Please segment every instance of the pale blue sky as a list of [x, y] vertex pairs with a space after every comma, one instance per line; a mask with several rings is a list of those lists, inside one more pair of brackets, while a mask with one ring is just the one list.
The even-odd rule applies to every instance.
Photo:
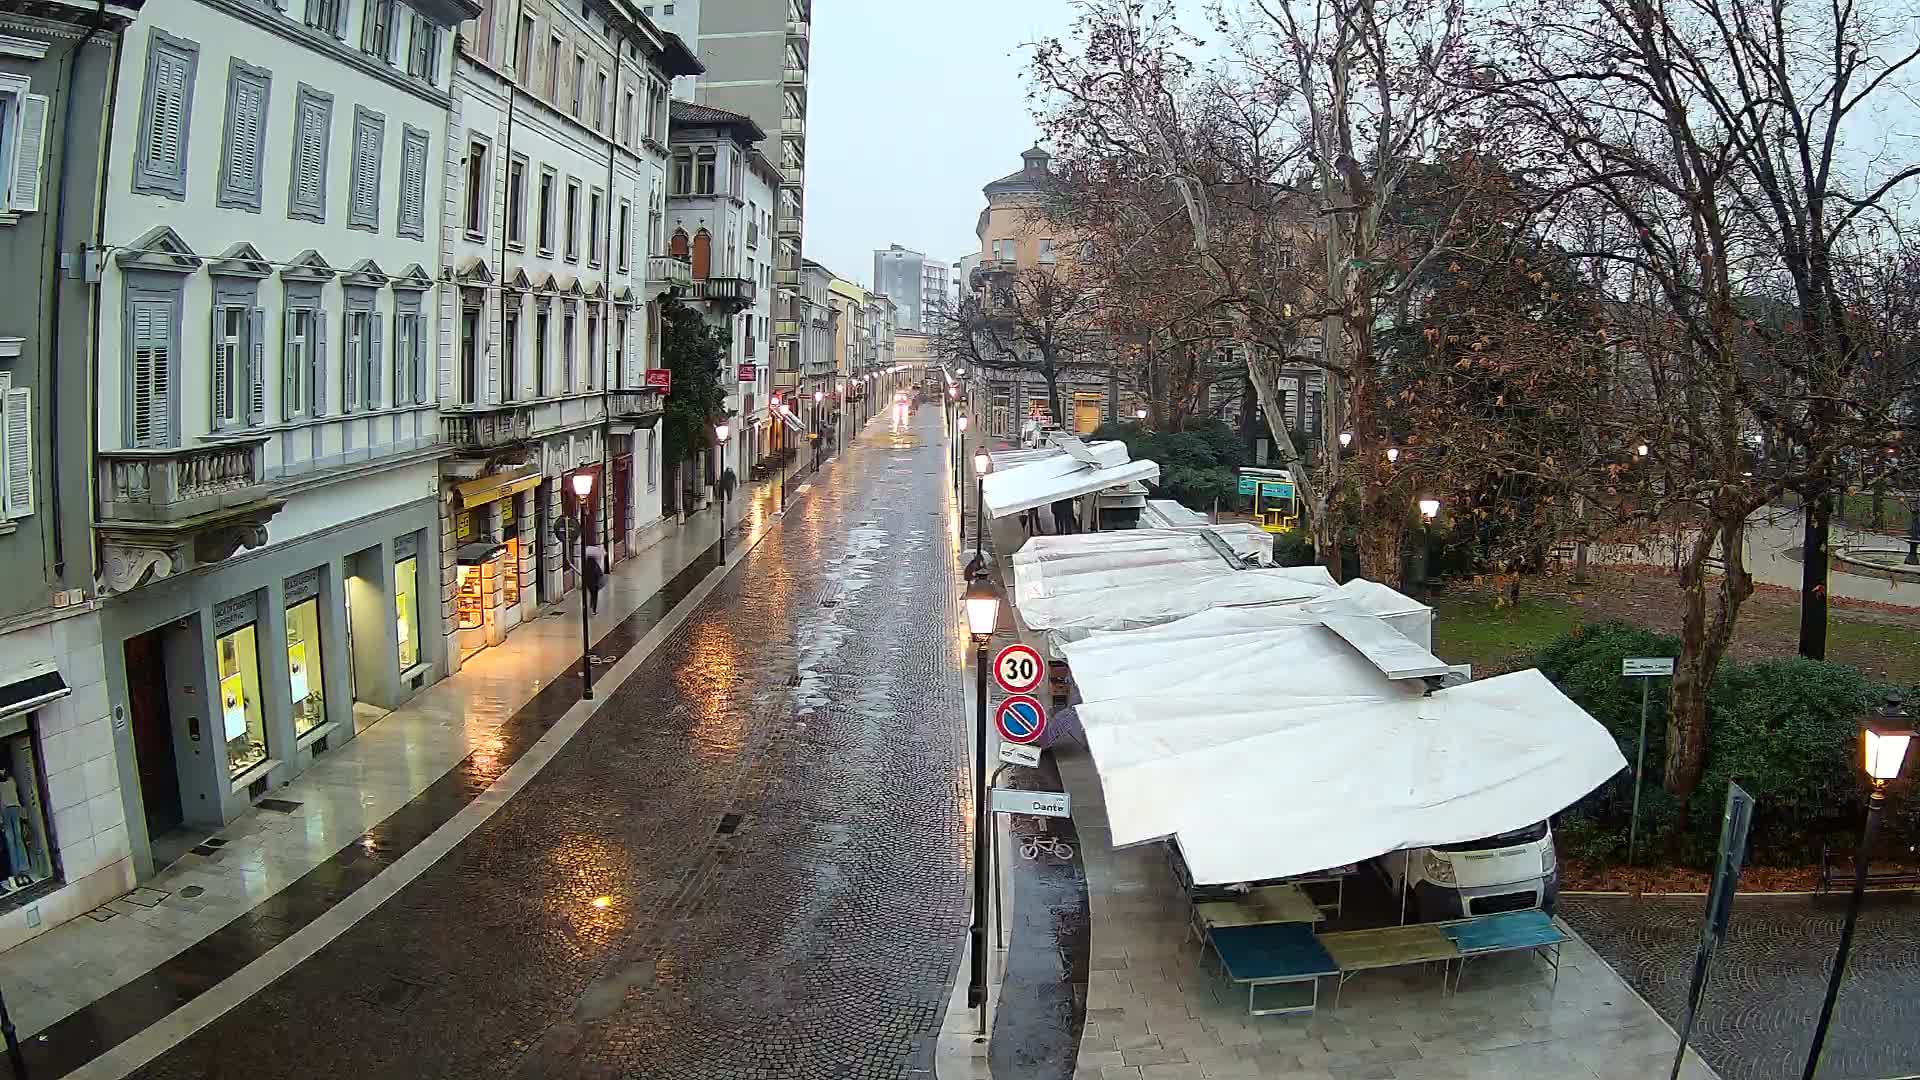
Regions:
[[972, 230], [983, 202], [980, 186], [1020, 167], [1019, 154], [1033, 143], [1037, 132], [1026, 107], [1026, 42], [1068, 30], [1074, 13], [1067, 0], [818, 0], [814, 6], [810, 84], [805, 254], [842, 276], [872, 286], [872, 251], [896, 242], [950, 263], [978, 246]]

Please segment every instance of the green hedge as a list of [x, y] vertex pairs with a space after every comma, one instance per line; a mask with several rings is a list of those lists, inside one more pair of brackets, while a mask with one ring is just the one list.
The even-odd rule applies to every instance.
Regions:
[[[1727, 782], [1737, 782], [1757, 800], [1748, 861], [1758, 864], [1802, 864], [1817, 858], [1823, 846], [1846, 847], [1859, 827], [1865, 783], [1858, 761], [1858, 720], [1885, 692], [1851, 666], [1796, 659], [1723, 663], [1709, 695], [1707, 762], [1700, 785], [1684, 807], [1662, 789], [1667, 707], [1665, 679], [1654, 683], [1647, 727], [1647, 776], [1642, 790], [1641, 841], [1643, 862], [1651, 855], [1691, 865], [1706, 865], [1715, 851]], [[1582, 627], [1546, 645], [1535, 658], [1538, 667], [1613, 732], [1631, 768], [1641, 713], [1639, 681], [1620, 677], [1623, 657], [1678, 655], [1679, 640], [1616, 621]], [[1624, 770], [1555, 821], [1564, 848], [1575, 857], [1612, 861], [1625, 860], [1632, 792], [1631, 771]], [[1888, 824], [1888, 847], [1905, 847], [1920, 838], [1920, 813], [1897, 813]]]

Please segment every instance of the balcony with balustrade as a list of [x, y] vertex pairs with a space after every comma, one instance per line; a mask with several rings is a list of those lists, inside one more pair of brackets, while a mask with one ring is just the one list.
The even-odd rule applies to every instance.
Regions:
[[671, 292], [687, 292], [693, 288], [692, 268], [688, 261], [674, 256], [654, 255], [646, 259], [646, 276], [643, 289], [643, 302], [651, 302]]
[[753, 305], [757, 297], [757, 284], [749, 278], [716, 276], [694, 282], [693, 295], [695, 299], [706, 303], [719, 310], [734, 314]]
[[266, 475], [264, 451], [267, 435], [204, 442], [190, 447], [103, 450], [96, 454], [96, 530], [101, 544], [105, 592], [116, 593], [226, 559], [241, 549], [266, 543], [265, 525], [285, 502], [272, 494]]

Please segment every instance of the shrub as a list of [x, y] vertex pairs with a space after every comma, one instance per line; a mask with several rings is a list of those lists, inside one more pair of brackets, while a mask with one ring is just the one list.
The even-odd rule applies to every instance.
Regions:
[[[1647, 720], [1646, 775], [1641, 794], [1640, 849], [1693, 865], [1708, 864], [1716, 848], [1727, 782], [1737, 782], [1757, 800], [1748, 858], [1753, 863], [1805, 863], [1817, 858], [1823, 845], [1842, 846], [1859, 824], [1862, 807], [1856, 723], [1881, 692], [1852, 667], [1795, 658], [1747, 664], [1724, 662], [1709, 694], [1707, 760], [1700, 785], [1683, 805], [1662, 788], [1667, 714], [1666, 683], [1652, 687]], [[1632, 770], [1639, 727], [1641, 686], [1620, 676], [1622, 658], [1678, 655], [1679, 640], [1617, 621], [1580, 627], [1541, 648], [1535, 664], [1570, 697], [1609, 728], [1629, 766], [1561, 814], [1555, 823], [1571, 854], [1594, 859], [1625, 860], [1632, 802]], [[1896, 846], [1920, 835], [1919, 813], [1889, 821], [1888, 842]]]

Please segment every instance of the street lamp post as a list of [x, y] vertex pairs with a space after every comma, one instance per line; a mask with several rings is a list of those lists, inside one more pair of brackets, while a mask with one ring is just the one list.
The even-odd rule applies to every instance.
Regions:
[[571, 477], [571, 485], [576, 498], [580, 552], [580, 595], [582, 642], [582, 700], [594, 699], [590, 634], [590, 618], [586, 579], [587, 541], [587, 503], [593, 489], [594, 479], [593, 474], [577, 470]]
[[950, 458], [953, 467], [956, 483], [956, 492], [960, 495], [962, 512], [964, 517], [964, 492], [960, 476], [965, 455], [965, 436], [969, 426], [969, 417], [961, 412], [956, 421], [957, 434]]
[[1898, 778], [1915, 729], [1916, 717], [1898, 696], [1889, 696], [1883, 704], [1861, 721], [1864, 765], [1871, 784], [1866, 817], [1854, 859], [1854, 881], [1833, 967], [1803, 1073], [1803, 1080], [1814, 1079], [1837, 996], [1845, 973], [1866, 882], [1872, 840], [1886, 803], [1885, 789], [1888, 782]]
[[820, 464], [820, 421], [818, 415], [821, 409], [824, 398], [824, 392], [817, 389], [813, 393], [814, 407], [813, 436], [814, 469], [817, 474]]
[[1439, 499], [1427, 497], [1418, 500], [1417, 505], [1423, 522], [1421, 580], [1431, 590], [1431, 577], [1430, 570], [1432, 545], [1431, 541], [1432, 527], [1441, 506]]
[[1907, 538], [1909, 549], [1904, 561], [1906, 565], [1920, 565], [1920, 491], [1909, 495], [1910, 517], [1909, 531]]
[[988, 666], [988, 645], [997, 626], [999, 597], [990, 580], [983, 575], [972, 580], [965, 593], [966, 615], [975, 650], [976, 684], [975, 749], [973, 782], [975, 818], [973, 864], [973, 911], [969, 930], [970, 966], [967, 1007], [980, 1009], [980, 1031], [986, 1030], [987, 960], [985, 937], [988, 897], [988, 874], [990, 815], [986, 791]]
[[992, 470], [992, 460], [986, 449], [982, 447], [973, 454], [973, 464], [976, 477], [976, 536], [975, 565], [984, 565], [982, 557], [982, 541], [984, 530], [984, 479]]
[[721, 566], [725, 567], [725, 534], [727, 529], [726, 510], [726, 500], [727, 492], [725, 463], [726, 459], [726, 447], [730, 434], [730, 429], [728, 423], [722, 422], [715, 426], [720, 469], [716, 478], [716, 485], [719, 491], [719, 516], [718, 541], [719, 559]]

